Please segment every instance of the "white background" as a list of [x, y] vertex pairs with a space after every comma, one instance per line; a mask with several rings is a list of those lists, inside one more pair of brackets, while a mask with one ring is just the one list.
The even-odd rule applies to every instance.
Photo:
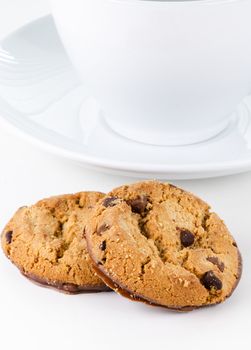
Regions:
[[[219, 306], [183, 314], [174, 313], [160, 308], [154, 308], [131, 302], [113, 293], [88, 295], [68, 296], [49, 290], [37, 287], [22, 277], [14, 266], [0, 252], [0, 349], [61, 349], [148, 349], [199, 349], [217, 349], [221, 346], [225, 349], [237, 348], [250, 349], [251, 335], [251, 172], [241, 175], [216, 179], [175, 182], [179, 185], [196, 193], [209, 202], [218, 213], [223, 217], [238, 241], [244, 260], [244, 273], [239, 287], [230, 300]], [[0, 230], [19, 206], [32, 203], [41, 198], [55, 194], [87, 190], [107, 191], [116, 186], [134, 179], [111, 176], [89, 171], [36, 149], [24, 141], [10, 135], [4, 130], [0, 130]], [[0, 38], [23, 24], [48, 12], [49, 8], [46, 0], [0, 0]]]

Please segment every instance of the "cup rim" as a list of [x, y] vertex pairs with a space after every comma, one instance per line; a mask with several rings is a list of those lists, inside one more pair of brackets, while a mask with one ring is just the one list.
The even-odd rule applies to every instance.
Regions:
[[203, 5], [218, 4], [243, 2], [250, 1], [248, 0], [165, 0], [167, 1], [159, 0], [107, 0], [105, 1], [117, 3], [134, 4], [132, 3], [142, 6], [156, 6], [154, 7], [163, 6], [182, 6], [190, 4], [189, 5], [189, 6], [194, 5]]

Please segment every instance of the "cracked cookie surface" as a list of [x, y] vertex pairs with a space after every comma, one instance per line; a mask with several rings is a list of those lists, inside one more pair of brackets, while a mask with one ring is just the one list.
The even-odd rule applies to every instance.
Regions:
[[83, 231], [86, 224], [95, 205], [104, 195], [97, 192], [82, 192], [77, 194], [57, 196], [42, 200], [35, 204], [29, 207], [23, 207], [18, 210], [2, 232], [2, 246], [6, 255], [20, 270], [25, 276], [37, 283], [45, 286], [52, 287], [67, 293], [76, 293], [107, 290], [108, 288], [96, 274], [91, 266]]
[[95, 208], [86, 229], [86, 236], [89, 253], [98, 274], [113, 289], [123, 295], [132, 299], [179, 310], [188, 310], [199, 307], [220, 303], [230, 296], [237, 285], [241, 274], [241, 258], [236, 243], [222, 220], [214, 213], [210, 211], [210, 207], [200, 199], [195, 196], [172, 185], [155, 181], [147, 181], [118, 188], [109, 193]]

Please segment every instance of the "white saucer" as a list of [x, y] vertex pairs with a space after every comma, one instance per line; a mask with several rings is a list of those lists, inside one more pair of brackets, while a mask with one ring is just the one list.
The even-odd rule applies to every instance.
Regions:
[[234, 116], [226, 130], [214, 138], [202, 143], [181, 147], [162, 147], [140, 144], [124, 138], [113, 132], [105, 123], [100, 113], [98, 104], [88, 93], [86, 88], [79, 80], [58, 38], [52, 18], [48, 16], [40, 19], [20, 29], [1, 42], [0, 53], [0, 120], [11, 129], [50, 152], [80, 163], [86, 166], [112, 173], [148, 178], [181, 179], [212, 177], [243, 172], [251, 169], [251, 129], [250, 120], [251, 99], [247, 99], [239, 108], [238, 117]]

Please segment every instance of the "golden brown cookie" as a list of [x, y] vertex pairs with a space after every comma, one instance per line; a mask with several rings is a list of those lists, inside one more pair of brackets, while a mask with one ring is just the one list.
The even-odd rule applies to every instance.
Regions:
[[131, 299], [178, 310], [189, 310], [199, 307], [220, 303], [230, 296], [237, 285], [241, 274], [241, 258], [236, 243], [223, 222], [215, 213], [211, 212], [209, 206], [197, 197], [170, 184], [149, 181], [121, 187], [114, 190], [98, 203], [86, 228], [86, 234], [88, 250], [97, 272], [102, 279], [114, 290]]
[[7, 225], [2, 234], [2, 246], [6, 255], [20, 270], [25, 276], [37, 283], [45, 286], [52, 287], [67, 293], [95, 292], [107, 290], [109, 289], [96, 274], [90, 264], [90, 259], [87, 251], [86, 242], [83, 232], [85, 226], [89, 219], [92, 209], [96, 202], [102, 198], [103, 194], [95, 192], [83, 192], [71, 195], [64, 195], [41, 200], [36, 204], [29, 207], [21, 207]]

